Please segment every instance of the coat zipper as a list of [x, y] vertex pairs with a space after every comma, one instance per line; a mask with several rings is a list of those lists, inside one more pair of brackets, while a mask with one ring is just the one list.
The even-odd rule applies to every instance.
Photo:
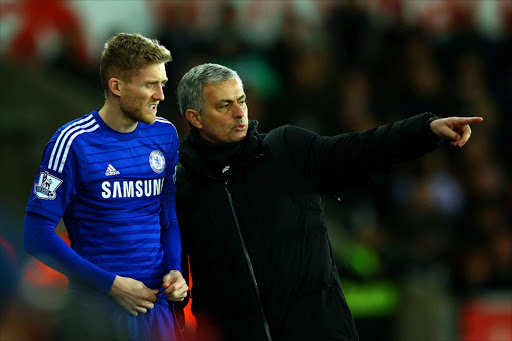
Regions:
[[235, 209], [233, 202], [232, 196], [228, 188], [228, 182], [226, 179], [225, 184], [225, 190], [227, 194], [230, 204], [237, 229], [241, 243], [241, 246], [246, 260], [253, 284], [255, 289], [260, 311], [262, 315], [263, 319], [263, 325], [268, 341], [272, 341], [272, 338], [271, 338], [268, 324], [261, 301], [261, 298], [258, 286], [254, 272], [251, 260], [248, 252], [241, 232], [238, 218]]

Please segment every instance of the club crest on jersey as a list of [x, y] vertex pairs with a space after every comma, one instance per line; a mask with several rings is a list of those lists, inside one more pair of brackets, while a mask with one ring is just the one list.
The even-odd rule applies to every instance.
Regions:
[[45, 171], [46, 172], [41, 172], [38, 180], [34, 187], [34, 192], [36, 196], [40, 199], [53, 200], [56, 198], [56, 191], [63, 182], [64, 181], [56, 177]]
[[162, 173], [165, 169], [166, 163], [164, 155], [159, 150], [155, 150], [150, 153], [149, 158], [149, 162], [151, 167], [154, 172], [158, 173]]

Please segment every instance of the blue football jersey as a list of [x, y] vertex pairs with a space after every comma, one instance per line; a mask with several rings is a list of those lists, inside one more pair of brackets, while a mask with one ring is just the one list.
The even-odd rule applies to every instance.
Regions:
[[162, 230], [170, 227], [177, 229], [175, 206], [175, 171], [178, 160], [178, 139], [176, 129], [168, 120], [158, 117], [155, 123], [150, 125], [139, 122], [136, 129], [129, 133], [120, 133], [106, 126], [96, 110], [59, 128], [50, 140], [44, 151], [41, 164], [27, 206], [27, 212], [39, 214], [58, 222], [62, 217], [68, 231], [72, 249], [86, 260], [113, 274], [138, 279], [151, 289], [161, 288], [162, 278], [170, 269], [179, 269], [181, 248], [179, 238], [179, 231], [173, 231], [171, 246], [164, 250], [161, 240]]

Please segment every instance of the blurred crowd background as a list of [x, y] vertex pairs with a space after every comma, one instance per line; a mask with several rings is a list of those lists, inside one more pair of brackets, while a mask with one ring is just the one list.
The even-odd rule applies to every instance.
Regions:
[[[431, 154], [375, 177], [366, 187], [325, 199], [328, 227], [344, 289], [363, 341], [512, 341], [512, 132], [512, 1], [500, 0], [412, 0], [310, 0], [264, 1], [250, 0], [126, 1], [0, 0], [0, 158], [5, 164], [0, 169], [0, 341], [47, 340], [54, 325], [56, 312], [62, 306], [65, 278], [43, 266], [23, 252], [22, 237], [24, 209], [47, 141], [60, 125], [102, 106], [104, 100], [98, 73], [99, 57], [105, 40], [119, 32], [137, 32], [160, 41], [171, 50], [174, 60], [167, 68], [169, 82], [165, 90], [166, 99], [159, 107], [159, 114], [175, 123], [181, 138], [187, 134], [188, 126], [178, 112], [175, 96], [177, 82], [190, 67], [203, 62], [216, 62], [237, 70], [244, 82], [251, 119], [259, 120], [261, 133], [283, 124], [295, 124], [324, 135], [363, 130], [428, 111], [444, 116], [483, 116], [484, 123], [474, 127], [470, 142], [461, 149], [443, 145]], [[65, 227], [60, 224], [57, 231], [65, 238]]]

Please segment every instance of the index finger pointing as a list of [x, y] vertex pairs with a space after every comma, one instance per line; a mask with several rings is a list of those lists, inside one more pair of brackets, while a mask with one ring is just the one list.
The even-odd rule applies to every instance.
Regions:
[[461, 118], [461, 119], [464, 124], [477, 123], [484, 121], [482, 117], [463, 117], [465, 118]]

